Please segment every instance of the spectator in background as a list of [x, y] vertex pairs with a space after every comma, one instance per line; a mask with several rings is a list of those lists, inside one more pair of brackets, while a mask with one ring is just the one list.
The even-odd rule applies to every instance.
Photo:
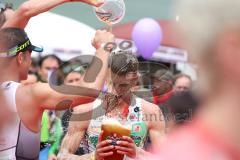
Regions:
[[61, 61], [56, 55], [49, 55], [42, 57], [39, 62], [39, 69], [37, 74], [38, 78], [38, 81], [43, 82], [48, 82], [48, 76], [51, 71], [57, 70], [60, 66], [62, 62]]
[[167, 123], [167, 128], [168, 132], [171, 131], [177, 127], [175, 126], [179, 126], [186, 123], [187, 122], [191, 121], [197, 107], [198, 102], [196, 97], [195, 96], [191, 91], [192, 85], [192, 80], [190, 76], [180, 73], [182, 74], [179, 74], [175, 75], [174, 81], [173, 94], [170, 98], [166, 105], [168, 109], [168, 113], [164, 115]]
[[42, 124], [41, 133], [41, 145], [40, 160], [56, 160], [57, 158], [56, 156], [58, 152], [61, 141], [62, 135], [62, 129], [61, 120], [57, 117], [56, 116], [55, 111], [52, 111], [48, 110], [44, 112], [42, 117], [42, 121], [41, 126]]
[[179, 74], [175, 76], [174, 83], [174, 92], [178, 92], [187, 91], [191, 90], [192, 85], [192, 81], [191, 77], [185, 74]]
[[165, 69], [161, 69], [163, 70], [157, 70], [151, 77], [152, 82], [153, 86], [153, 100], [154, 104], [158, 105], [161, 109], [163, 112], [163, 113], [165, 117], [168, 112], [168, 109], [166, 105], [167, 102], [172, 95], [173, 93], [173, 74], [169, 71]]
[[157, 104], [163, 103], [171, 96], [166, 96], [168, 97], [164, 98], [163, 99], [164, 95], [172, 93], [173, 85], [173, 74], [169, 71], [165, 69], [161, 69], [163, 70], [157, 70], [151, 77], [152, 82], [153, 86], [153, 90], [154, 102]]
[[[40, 160], [46, 160], [44, 159], [53, 160], [57, 158], [56, 156], [58, 152], [60, 144], [62, 138], [66, 133], [68, 128], [68, 124], [71, 116], [72, 114], [72, 109], [67, 109], [69, 110], [64, 111], [62, 116], [55, 116], [58, 114], [62, 115], [61, 114], [54, 111], [50, 111], [48, 110], [43, 113], [42, 123], [41, 132], [41, 145]], [[68, 74], [65, 79], [64, 83], [68, 85], [80, 85], [82, 75], [81, 73], [77, 71], [73, 71]], [[59, 118], [57, 117], [61, 117], [61, 119]]]
[[30, 67], [29, 70], [31, 73], [37, 74], [37, 73], [39, 69], [39, 59], [37, 58], [32, 58], [31, 60], [32, 62]]
[[[67, 85], [79, 85], [80, 83], [81, 78], [84, 72], [83, 70], [82, 72], [76, 71], [72, 71], [74, 72], [70, 72], [66, 77], [64, 83]], [[72, 109], [70, 109], [66, 110], [63, 114], [61, 119], [62, 121], [63, 133], [63, 137], [64, 137], [68, 129], [69, 122], [73, 111]]]
[[[60, 128], [62, 127], [61, 122], [61, 115], [62, 111], [45, 110], [43, 114], [42, 120], [41, 131], [41, 145], [40, 160], [46, 159], [48, 156], [50, 160], [56, 158], [57, 150], [58, 152], [59, 141], [61, 140], [62, 132], [60, 132]], [[56, 55], [51, 54], [40, 58], [38, 70], [36, 74], [37, 78], [37, 81], [48, 83], [48, 79], [51, 72], [58, 70], [62, 62]], [[56, 129], [58, 132], [56, 133], [51, 132]], [[53, 138], [56, 138], [54, 142]], [[53, 118], [50, 117], [55, 117]]]
[[185, 124], [187, 124], [192, 121], [194, 115], [197, 109], [198, 104], [198, 100], [196, 98], [191, 92], [187, 92], [183, 91], [184, 92], [177, 92], [172, 95], [169, 100], [167, 104], [168, 111], [169, 111], [167, 115], [166, 114], [167, 124], [167, 132], [169, 133], [176, 129], [176, 128]]
[[74, 71], [72, 72], [70, 72], [65, 79], [65, 84], [70, 85], [79, 85], [82, 75], [80, 72]]
[[[61, 127], [60, 112], [57, 112], [49, 110], [45, 110], [43, 114], [41, 125], [41, 145], [40, 160], [44, 160], [48, 158], [49, 156], [49, 160], [53, 160], [56, 159], [56, 155], [58, 151], [59, 143], [60, 143], [62, 134]], [[39, 68], [37, 74], [37, 80], [41, 82], [47, 83], [48, 81], [48, 77], [51, 72], [56, 70], [60, 67], [61, 63], [61, 60], [55, 55], [49, 55], [42, 57], [39, 62]]]

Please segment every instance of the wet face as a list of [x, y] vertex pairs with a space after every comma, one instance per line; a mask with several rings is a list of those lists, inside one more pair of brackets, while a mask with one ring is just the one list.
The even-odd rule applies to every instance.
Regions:
[[38, 72], [41, 77], [42, 80], [47, 82], [48, 78], [48, 75], [49, 71], [57, 70], [59, 68], [59, 64], [57, 60], [53, 58], [49, 57], [50, 58], [45, 59], [43, 63], [42, 62], [42, 66], [40, 66], [39, 72]]
[[130, 93], [131, 93], [131, 88], [135, 86], [136, 86], [137, 82], [138, 82], [139, 74], [136, 72], [130, 72], [125, 75], [120, 75], [122, 76], [116, 75], [113, 74], [112, 79], [113, 87], [115, 94], [120, 95], [126, 95]]
[[80, 73], [74, 72], [70, 73], [69, 73], [66, 78], [65, 80], [65, 84], [70, 85], [79, 85], [80, 83], [81, 77], [82, 77]]
[[185, 77], [181, 77], [177, 79], [175, 83], [174, 90], [176, 92], [181, 92], [190, 90], [191, 86], [191, 80], [189, 78]]

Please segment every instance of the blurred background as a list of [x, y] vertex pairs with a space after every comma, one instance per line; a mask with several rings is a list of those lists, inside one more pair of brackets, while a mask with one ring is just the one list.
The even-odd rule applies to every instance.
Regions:
[[[96, 29], [101, 29], [106, 28], [106, 25], [98, 20], [95, 15], [92, 7], [81, 3], [66, 3], [54, 9], [49, 13], [42, 14], [32, 19], [26, 29], [34, 44], [38, 44], [43, 46], [45, 50], [41, 55], [37, 54], [33, 54], [33, 57], [39, 59], [37, 56], [43, 56], [49, 54], [57, 54], [63, 61], [67, 61], [70, 59], [80, 55], [92, 55], [96, 52], [91, 45], [91, 41], [94, 35]], [[173, 24], [180, 19], [177, 14], [176, 16], [173, 11], [174, 4], [174, 0], [125, 0], [126, 10], [125, 16], [121, 22], [113, 26], [113, 34], [117, 37], [119, 42], [123, 40], [132, 40], [132, 33], [135, 23], [142, 18], [153, 18], [159, 23], [163, 31], [163, 39], [158, 49], [150, 60], [158, 62], [166, 66], [175, 74], [182, 72], [190, 75], [193, 80], [197, 80], [195, 67], [187, 63], [187, 52], [181, 47], [180, 36], [177, 34]], [[14, 6], [15, 9], [25, 0], [9, 0]], [[140, 57], [139, 57], [140, 62], [146, 60]], [[133, 45], [133, 51], [137, 50]]]

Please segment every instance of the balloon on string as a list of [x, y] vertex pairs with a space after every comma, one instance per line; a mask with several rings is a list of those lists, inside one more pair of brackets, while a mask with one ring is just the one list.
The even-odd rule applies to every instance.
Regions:
[[135, 25], [133, 29], [132, 36], [132, 38], [137, 48], [137, 51], [139, 55], [146, 59], [150, 59], [161, 43], [163, 36], [162, 28], [161, 27], [158, 22], [151, 18], [145, 18], [140, 20], [135, 24]]

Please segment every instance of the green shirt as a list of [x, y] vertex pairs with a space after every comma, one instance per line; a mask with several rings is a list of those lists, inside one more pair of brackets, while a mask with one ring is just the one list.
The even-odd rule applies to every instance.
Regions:
[[61, 121], [60, 119], [56, 117], [54, 120], [52, 128], [49, 130], [48, 128], [50, 121], [47, 111], [46, 110], [43, 114], [42, 118], [41, 135], [41, 142], [47, 143], [45, 142], [47, 142], [51, 144], [49, 152], [49, 155], [55, 154], [56, 155], [59, 149], [59, 147], [61, 142], [62, 134], [62, 130]]

